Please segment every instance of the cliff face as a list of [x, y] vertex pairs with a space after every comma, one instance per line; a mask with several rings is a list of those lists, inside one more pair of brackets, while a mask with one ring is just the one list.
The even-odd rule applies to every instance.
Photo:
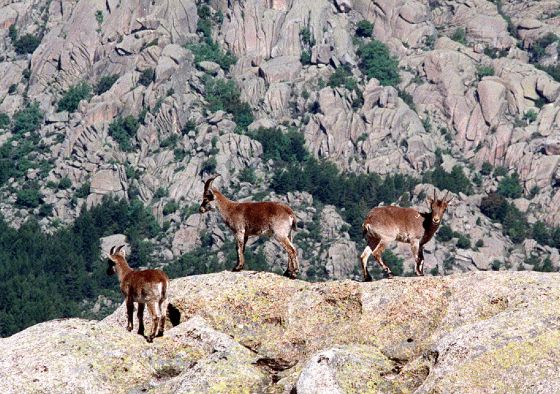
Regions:
[[171, 305], [169, 326], [164, 336], [149, 344], [137, 334], [126, 332], [123, 306], [103, 321], [72, 319], [44, 322], [0, 341], [0, 390], [5, 393], [30, 392], [74, 393], [78, 391], [104, 393], [147, 392], [161, 393], [182, 392], [240, 393], [245, 392], [351, 393], [356, 392], [435, 393], [461, 392], [478, 393], [551, 393], [560, 391], [560, 367], [557, 362], [560, 355], [560, 283], [558, 274], [524, 273], [470, 273], [444, 277], [400, 278], [369, 283], [346, 281], [311, 284], [297, 280], [292, 281], [274, 274], [249, 272], [221, 273], [175, 279], [170, 288]]
[[[258, 0], [197, 2], [190, 0], [153, 2], [133, 0], [106, 1], [26, 0], [0, 2], [0, 77], [0, 112], [13, 119], [27, 102], [37, 101], [44, 116], [37, 131], [37, 148], [21, 173], [9, 174], [1, 186], [0, 212], [16, 227], [32, 215], [40, 215], [43, 229], [71, 222], [84, 206], [96, 205], [106, 195], [140, 199], [164, 226], [156, 249], [158, 258], [168, 261], [200, 246], [202, 232], [211, 235], [216, 254], [228, 239], [214, 218], [193, 213], [202, 191], [202, 180], [211, 172], [221, 172], [220, 186], [233, 198], [267, 198], [288, 201], [306, 228], [321, 223], [322, 234], [306, 234], [298, 246], [314, 252], [300, 255], [305, 276], [320, 272], [320, 277], [345, 278], [353, 275], [359, 246], [349, 238], [347, 217], [340, 217], [342, 206], [334, 207], [307, 193], [274, 194], [270, 182], [278, 164], [266, 156], [262, 144], [251, 135], [236, 109], [216, 107], [216, 94], [207, 82], [213, 78], [234, 81], [240, 99], [250, 107], [249, 131], [264, 127], [298, 130], [304, 136], [306, 148], [312, 156], [332, 161], [342, 170], [360, 173], [405, 174], [420, 178], [439, 162], [448, 175], [456, 165], [475, 183], [473, 195], [456, 193], [457, 205], [449, 210], [447, 222], [455, 232], [471, 238], [471, 247], [454, 241], [433, 247], [425, 262], [428, 270], [452, 272], [503, 267], [533, 269], [535, 259], [549, 258], [553, 269], [560, 265], [559, 251], [541, 243], [510, 241], [511, 232], [495, 224], [479, 211], [482, 196], [497, 190], [505, 172], [518, 172], [521, 191], [509, 199], [532, 224], [538, 220], [559, 225], [559, 83], [552, 78], [558, 59], [560, 24], [554, 2], [426, 1]], [[396, 58], [395, 70], [401, 82], [387, 83], [371, 77], [362, 66], [361, 44], [372, 38], [382, 41]], [[60, 109], [60, 101], [73, 86], [85, 81], [96, 89], [70, 112]], [[11, 124], [0, 124], [0, 144], [13, 147], [10, 158], [17, 161], [22, 138], [31, 138], [35, 131], [20, 136]], [[142, 120], [123, 146], [111, 125], [120, 116]], [[44, 207], [18, 202], [17, 191], [23, 188], [39, 191]], [[258, 246], [270, 266], [276, 267], [282, 252], [278, 246]], [[402, 201], [419, 206], [426, 187], [419, 187]], [[479, 176], [484, 163], [506, 169], [500, 174]], [[34, 51], [17, 40], [28, 34], [40, 40]], [[110, 77], [111, 83], [98, 89], [103, 77]], [[236, 59], [223, 55], [230, 50]]]

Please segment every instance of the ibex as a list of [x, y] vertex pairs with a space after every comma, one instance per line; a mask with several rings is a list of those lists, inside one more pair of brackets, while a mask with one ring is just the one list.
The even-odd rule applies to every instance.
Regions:
[[237, 244], [237, 265], [233, 268], [234, 272], [242, 270], [244, 266], [244, 252], [247, 241], [250, 236], [259, 236], [263, 235], [272, 236], [279, 241], [288, 254], [288, 266], [284, 275], [295, 280], [299, 269], [296, 250], [291, 241], [291, 233], [296, 227], [296, 218], [291, 208], [284, 204], [276, 202], [236, 202], [230, 200], [212, 186], [212, 182], [220, 175], [218, 174], [205, 181], [203, 199], [199, 210], [202, 214], [212, 209], [211, 203], [215, 201], [217, 207], [227, 226], [233, 231]]
[[151, 334], [145, 338], [148, 342], [152, 342], [155, 336], [163, 336], [167, 307], [168, 303], [167, 292], [169, 284], [169, 278], [163, 271], [151, 269], [147, 270], [135, 271], [131, 269], [126, 260], [125, 255], [124, 244], [116, 248], [112, 247], [109, 254], [109, 266], [107, 270], [108, 275], [117, 274], [120, 284], [121, 291], [125, 298], [128, 318], [127, 330], [132, 332], [133, 326], [134, 301], [138, 303], [138, 310], [137, 315], [139, 323], [138, 334], [144, 336], [144, 329], [143, 316], [145, 304], [147, 304], [149, 312], [152, 318], [152, 327]]
[[371, 281], [372, 279], [367, 269], [367, 260], [372, 253], [388, 278], [393, 278], [391, 270], [382, 260], [382, 254], [387, 244], [395, 240], [401, 242], [410, 244], [415, 261], [415, 274], [422, 277], [424, 264], [423, 247], [433, 237], [439, 226], [445, 211], [452, 198], [447, 200], [448, 193], [441, 199], [437, 199], [434, 187], [434, 196], [426, 198], [432, 211], [425, 213], [421, 213], [414, 209], [391, 206], [378, 207], [370, 210], [362, 226], [363, 234], [367, 241], [367, 245], [360, 257], [365, 281]]

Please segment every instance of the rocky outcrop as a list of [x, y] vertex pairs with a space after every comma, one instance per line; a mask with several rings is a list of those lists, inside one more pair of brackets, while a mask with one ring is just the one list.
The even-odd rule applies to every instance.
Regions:
[[126, 331], [124, 305], [102, 322], [73, 319], [57, 320], [39, 324], [0, 341], [0, 390], [7, 393], [34, 390], [38, 391], [119, 393], [133, 390], [162, 393], [184, 392], [265, 392], [344, 393], [363, 392], [373, 389], [385, 392], [532, 392], [536, 388], [541, 392], [556, 392], [560, 387], [557, 360], [560, 353], [560, 342], [557, 336], [559, 316], [560, 287], [557, 274], [523, 272], [503, 273], [472, 273], [444, 277], [404, 278], [367, 283], [347, 281], [312, 284], [267, 273], [223, 273], [176, 279], [171, 283], [169, 321], [165, 335], [151, 344], [135, 333]]

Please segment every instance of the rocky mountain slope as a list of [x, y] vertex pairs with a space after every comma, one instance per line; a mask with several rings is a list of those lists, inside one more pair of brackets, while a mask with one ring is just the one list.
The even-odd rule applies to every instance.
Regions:
[[[145, 241], [152, 246], [143, 263], [164, 265], [192, 252], [206, 260], [215, 255], [222, 265], [231, 265], [231, 236], [217, 215], [196, 213], [205, 178], [216, 171], [223, 175], [217, 183], [231, 199], [275, 199], [291, 204], [301, 224], [295, 241], [300, 251], [303, 279], [359, 278], [356, 258], [363, 244], [359, 236], [360, 221], [370, 207], [365, 194], [378, 193], [373, 202], [424, 207], [424, 196], [435, 187], [452, 190], [456, 201], [445, 216], [446, 231], [426, 249], [426, 270], [433, 274], [483, 270], [559, 270], [560, 164], [560, 91], [558, 57], [560, 18], [556, 1], [531, 1], [275, 0], [210, 1], [87, 0], [0, 0], [0, 211], [10, 225], [18, 227], [33, 215], [47, 232], [72, 223], [84, 207], [96, 206], [108, 195], [142, 202], [154, 215], [162, 230]], [[400, 178], [375, 187], [356, 189], [352, 207], [320, 192], [337, 184], [286, 187], [288, 174], [303, 172], [312, 157], [323, 167], [333, 162], [341, 177], [351, 174], [411, 177], [410, 187], [403, 187]], [[273, 270], [282, 271], [285, 254], [276, 243], [255, 242], [248, 247]], [[404, 274], [412, 272], [409, 249], [400, 247], [396, 252]], [[297, 150], [300, 137], [305, 151]], [[292, 140], [278, 148], [287, 136]]]
[[239, 393], [252, 392], [289, 393], [352, 393], [356, 392], [411, 393], [458, 392], [471, 393], [551, 393], [560, 390], [558, 359], [559, 355], [560, 289], [558, 274], [532, 273], [485, 273], [477, 272], [440, 277], [408, 278], [362, 283], [347, 280], [313, 284], [297, 280], [293, 281], [271, 273], [234, 273], [225, 272], [172, 280], [170, 294], [172, 323], [163, 337], [150, 344], [137, 334], [126, 332], [124, 307], [102, 321], [66, 319], [41, 323], [0, 341], [0, 388], [4, 393], [29, 392], [90, 392], [103, 393], [148, 392], [160, 393], [183, 392]]

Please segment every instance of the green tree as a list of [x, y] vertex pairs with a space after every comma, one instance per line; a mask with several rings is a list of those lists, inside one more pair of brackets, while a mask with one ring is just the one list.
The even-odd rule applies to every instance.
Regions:
[[358, 50], [360, 61], [359, 65], [363, 73], [367, 75], [368, 78], [374, 78], [378, 79], [381, 85], [390, 86], [396, 86], [400, 81], [400, 77], [398, 71], [398, 62], [390, 53], [386, 45], [377, 40], [372, 40], [371, 42], [361, 45]]
[[100, 95], [104, 93], [110, 89], [118, 79], [119, 78], [118, 74], [114, 74], [110, 75], [102, 76], [95, 87], [95, 93], [96, 95]]
[[123, 118], [118, 116], [109, 126], [108, 133], [119, 144], [120, 148], [124, 151], [132, 151], [133, 147], [133, 143], [132, 140], [136, 135], [139, 125], [138, 120], [132, 116], [129, 115]]
[[36, 49], [40, 45], [41, 39], [31, 34], [25, 34], [17, 39], [13, 43], [16, 53], [21, 55], [24, 54], [32, 54]]
[[90, 85], [84, 81], [80, 83], [69, 88], [69, 89], [64, 95], [58, 103], [57, 111], [63, 111], [74, 112], [76, 111], [81, 100], [90, 100], [92, 93], [92, 89]]
[[520, 183], [519, 175], [516, 173], [514, 173], [510, 176], [504, 176], [500, 181], [498, 185], [497, 192], [501, 195], [508, 198], [520, 198], [523, 194], [523, 188]]
[[43, 120], [44, 114], [39, 108], [38, 102], [34, 102], [32, 103], [28, 103], [24, 109], [20, 110], [14, 114], [12, 131], [17, 134], [23, 134], [23, 133], [36, 131], [41, 125]]
[[359, 37], [371, 37], [373, 33], [373, 27], [374, 27], [372, 23], [366, 20], [362, 20], [357, 23], [356, 34]]

